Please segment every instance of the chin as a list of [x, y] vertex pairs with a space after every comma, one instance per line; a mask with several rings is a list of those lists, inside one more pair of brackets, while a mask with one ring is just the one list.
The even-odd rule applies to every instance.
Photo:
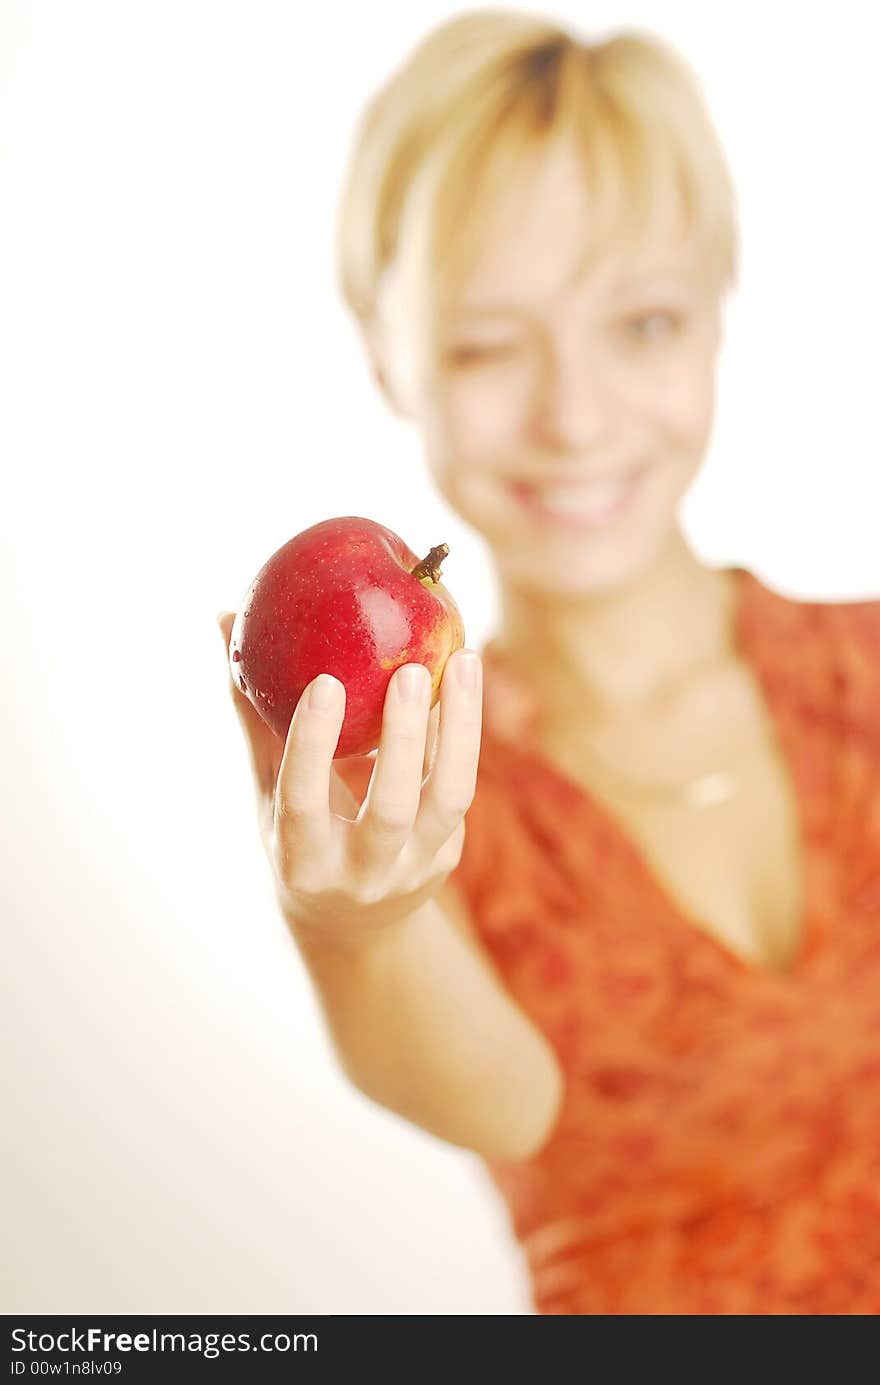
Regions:
[[509, 483], [500, 475], [458, 475], [443, 491], [448, 502], [487, 543], [502, 577], [537, 590], [563, 594], [605, 590], [631, 582], [652, 565], [667, 546], [675, 529], [677, 510], [692, 479], [692, 465], [684, 478], [680, 468], [669, 462], [650, 467], [626, 504], [606, 521], [587, 522], [544, 515], [511, 494]]
[[550, 543], [507, 534], [503, 542], [492, 544], [491, 536], [487, 536], [502, 578], [537, 591], [560, 596], [605, 592], [634, 583], [652, 568], [675, 535], [675, 515], [673, 511], [667, 514], [640, 517], [641, 521], [617, 528], [605, 535], [566, 535], [564, 540], [558, 536]]
[[602, 592], [627, 585], [636, 579], [650, 567], [653, 554], [626, 544], [612, 551], [583, 554], [573, 560], [567, 555], [560, 554], [556, 561], [550, 562], [545, 559], [530, 561], [523, 555], [514, 560], [508, 552], [497, 555], [499, 569], [503, 578], [534, 591], [563, 597]]
[[678, 509], [693, 477], [691, 465], [684, 477], [679, 467], [660, 465], [648, 467], [640, 482], [616, 511], [589, 519], [575, 515], [549, 516], [514, 502], [504, 506], [506, 522], [496, 537], [496, 555], [500, 566], [511, 575], [526, 576], [543, 588], [565, 591], [599, 590], [633, 581], [655, 563], [676, 534]]

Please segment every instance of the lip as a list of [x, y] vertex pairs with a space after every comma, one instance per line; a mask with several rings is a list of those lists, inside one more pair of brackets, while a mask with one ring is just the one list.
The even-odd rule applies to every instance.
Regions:
[[[539, 518], [541, 522], [565, 529], [580, 531], [601, 529], [610, 525], [628, 508], [650, 468], [650, 463], [632, 470], [629, 479], [620, 496], [612, 505], [594, 517], [588, 518], [572, 514], [561, 514], [546, 507], [540, 502], [539, 491], [543, 485], [556, 484], [549, 478], [542, 478], [540, 483], [512, 482], [508, 489], [526, 510]], [[592, 478], [598, 483], [611, 478]], [[575, 478], [569, 478], [567, 483], [576, 484]]]

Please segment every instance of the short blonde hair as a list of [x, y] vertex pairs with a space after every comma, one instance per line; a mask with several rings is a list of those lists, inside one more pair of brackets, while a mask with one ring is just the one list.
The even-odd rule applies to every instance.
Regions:
[[[734, 286], [738, 272], [738, 240], [734, 192], [727, 164], [695, 75], [674, 49], [653, 35], [629, 31], [591, 45], [541, 17], [501, 9], [469, 12], [443, 24], [418, 45], [367, 106], [353, 144], [337, 214], [337, 269], [343, 299], [378, 349], [387, 346], [389, 331], [412, 333], [414, 315], [423, 326], [432, 319], [440, 287], [454, 280], [485, 223], [497, 194], [522, 158], [552, 140], [574, 137], [596, 209], [594, 243], [600, 245], [623, 224], [653, 227], [664, 214], [677, 214], [709, 255], [721, 288]], [[411, 366], [425, 343], [411, 338], [405, 351], [412, 379], [401, 382], [404, 392], [415, 382]]]

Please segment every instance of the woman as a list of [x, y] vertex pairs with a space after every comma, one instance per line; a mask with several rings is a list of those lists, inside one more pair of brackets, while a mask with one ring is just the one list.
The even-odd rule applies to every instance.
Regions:
[[501, 628], [481, 651], [458, 651], [448, 662], [435, 715], [420, 666], [408, 701], [400, 671], [390, 682], [378, 758], [331, 763], [345, 707], [341, 685], [323, 675], [324, 708], [302, 697], [285, 746], [279, 746], [232, 685], [250, 745], [279, 900], [315, 982], [343, 1068], [362, 1091], [442, 1138], [480, 1153], [503, 1198], [531, 1271], [535, 1309], [544, 1314], [878, 1313], [880, 1296], [880, 600], [834, 604], [787, 599], [744, 568], [710, 569], [691, 551], [676, 514], [709, 444], [724, 297], [735, 282], [737, 247], [731, 183], [696, 82], [678, 57], [651, 37], [624, 33], [594, 46], [531, 16], [495, 11], [456, 18], [427, 39], [370, 105], [353, 152], [339, 217], [341, 281], [382, 391], [421, 434], [435, 484], [488, 543], [500, 582]]

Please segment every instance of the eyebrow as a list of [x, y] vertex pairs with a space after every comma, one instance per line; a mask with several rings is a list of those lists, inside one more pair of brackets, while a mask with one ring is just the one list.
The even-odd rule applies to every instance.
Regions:
[[[633, 291], [654, 287], [667, 287], [674, 282], [681, 287], [687, 273], [680, 269], [667, 268], [640, 272], [611, 285], [611, 293], [622, 296]], [[530, 305], [491, 303], [483, 304], [461, 304], [455, 315], [469, 318], [482, 317], [502, 317], [517, 316], [529, 310]], [[583, 276], [578, 271], [563, 287], [563, 291], [572, 289]]]

